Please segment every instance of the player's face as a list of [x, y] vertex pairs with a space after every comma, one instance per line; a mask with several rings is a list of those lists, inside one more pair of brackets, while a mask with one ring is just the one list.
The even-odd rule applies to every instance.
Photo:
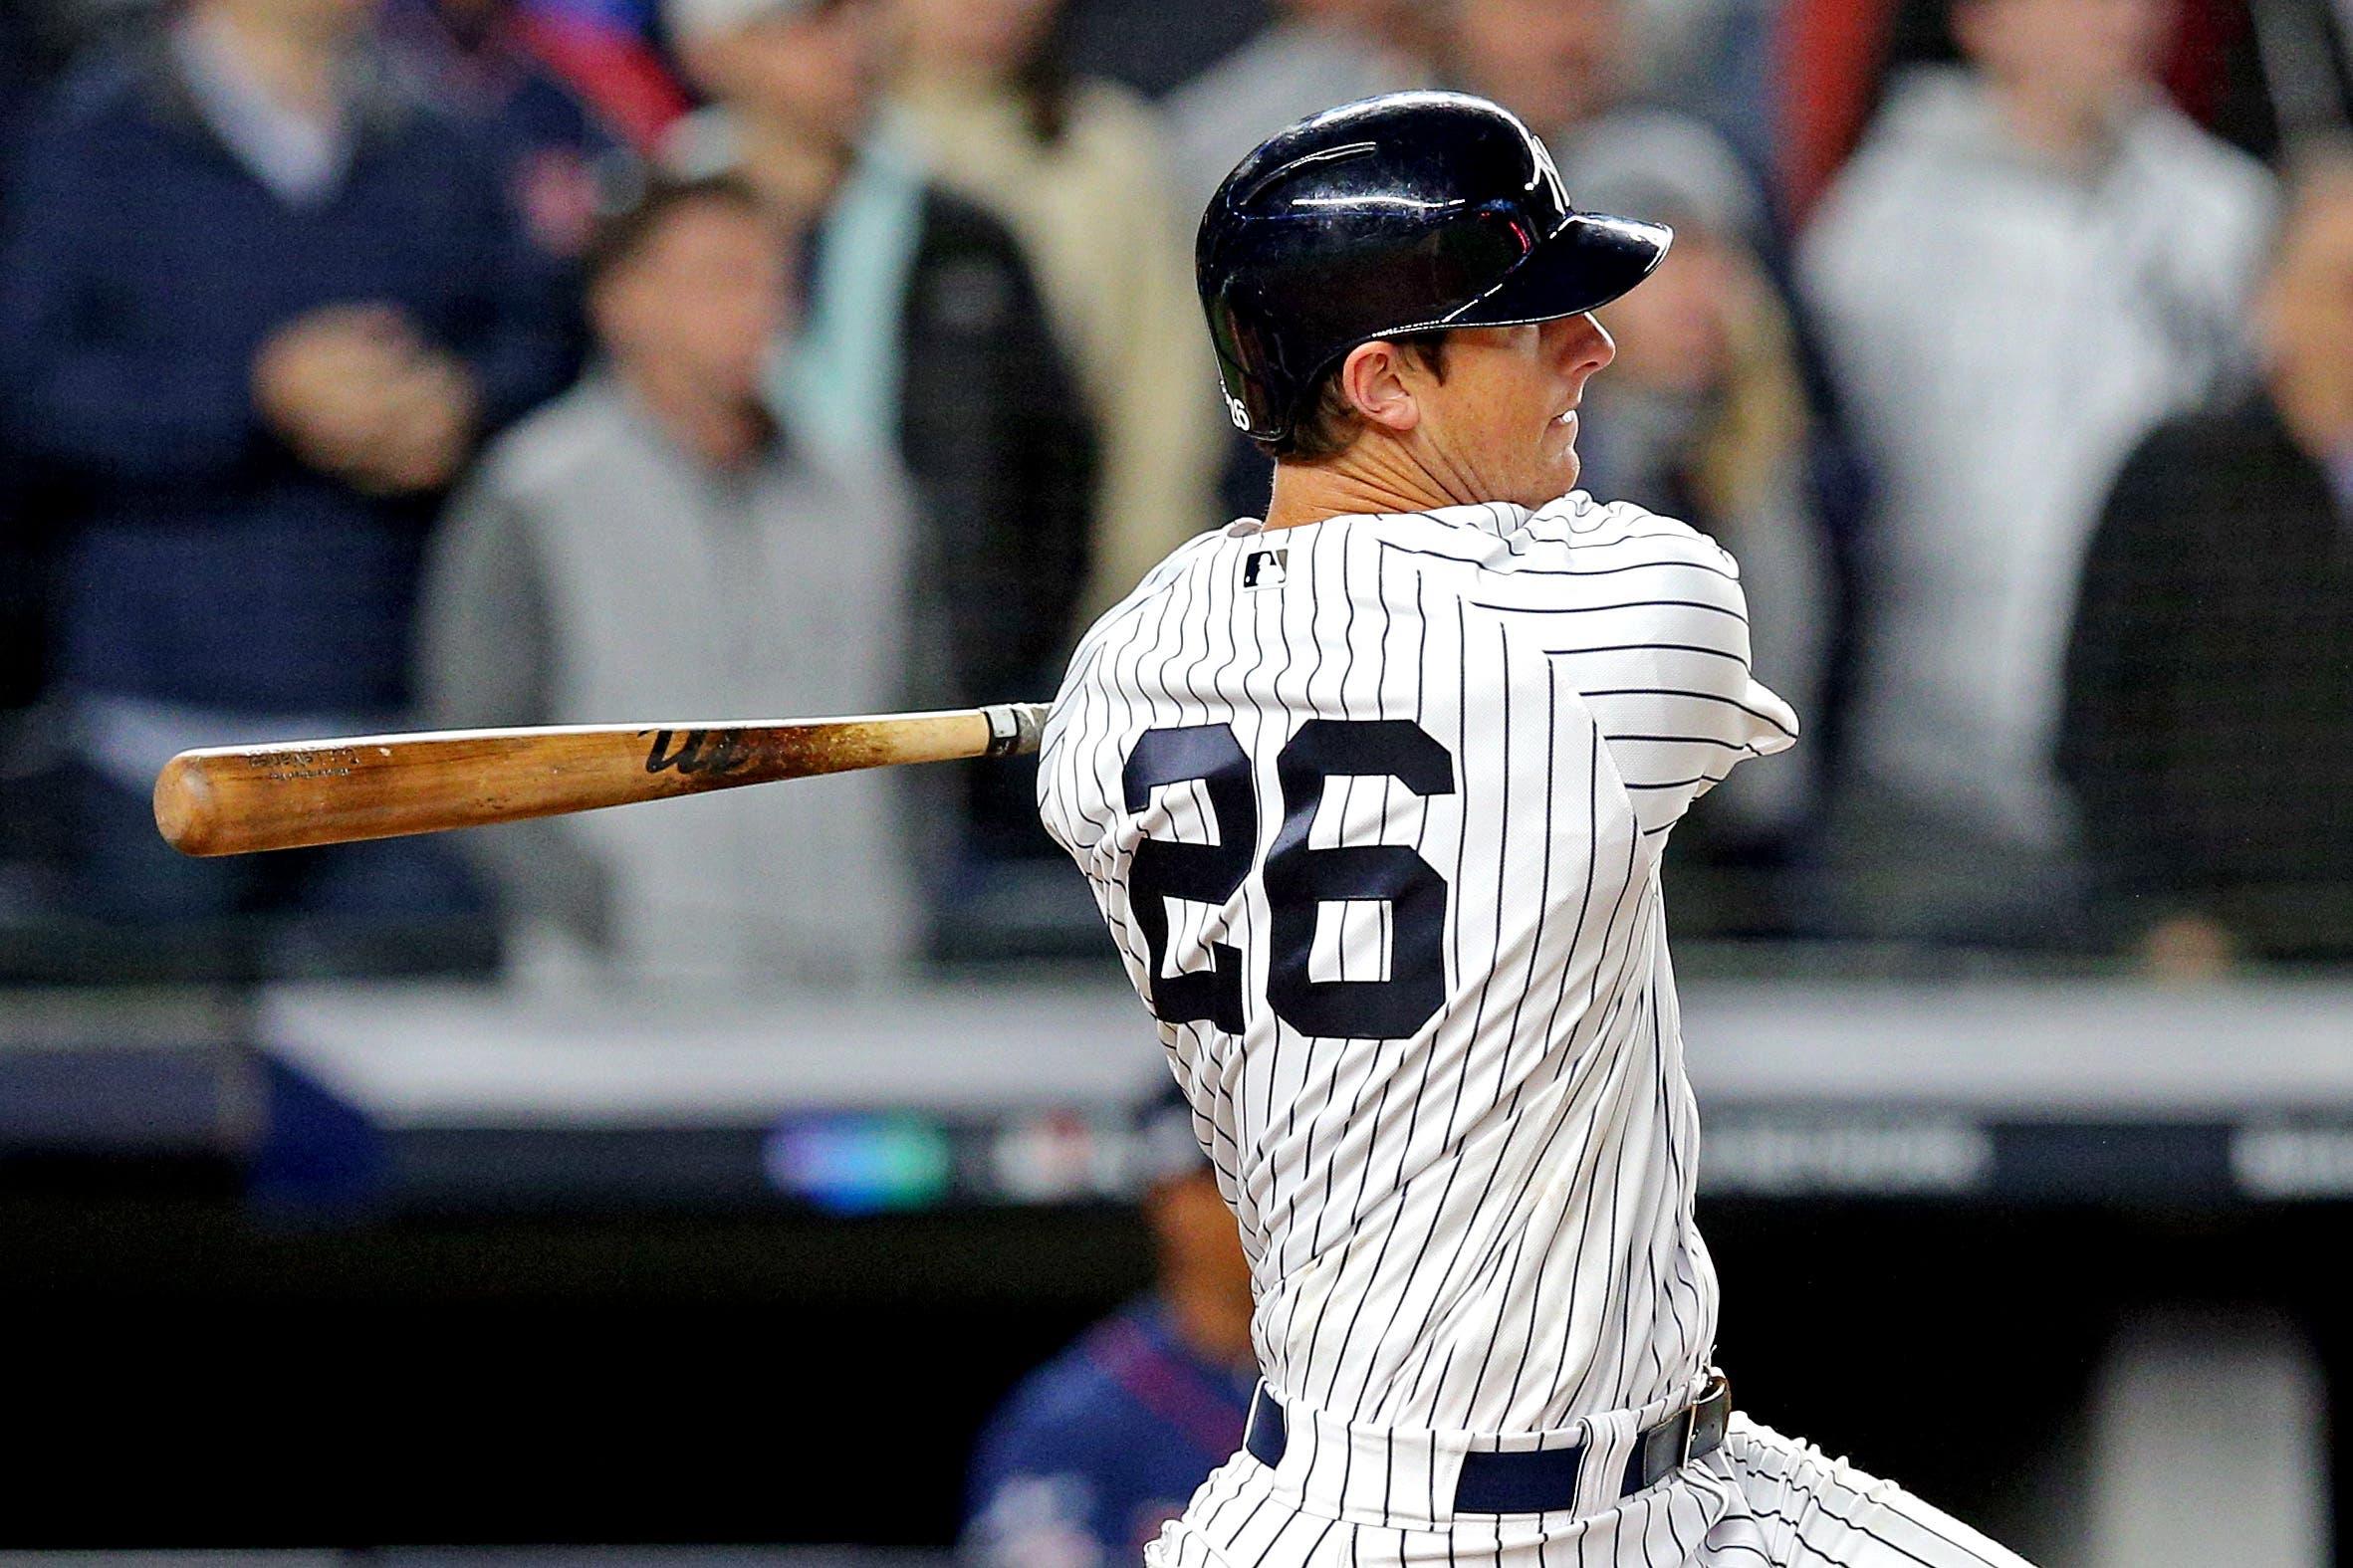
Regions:
[[1533, 508], [1574, 489], [1578, 473], [1576, 408], [1588, 378], [1615, 357], [1614, 341], [1589, 313], [1524, 327], [1458, 330], [1448, 336], [1443, 379], [1425, 373], [1415, 388], [1423, 464], [1459, 502], [1504, 501]]

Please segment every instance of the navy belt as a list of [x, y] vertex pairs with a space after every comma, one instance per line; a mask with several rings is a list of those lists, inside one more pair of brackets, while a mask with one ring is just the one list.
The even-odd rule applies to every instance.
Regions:
[[[1555, 1511], [1575, 1507], [1584, 1449], [1577, 1447], [1526, 1452], [1469, 1452], [1464, 1455], [1453, 1503], [1454, 1513], [1503, 1514]], [[1713, 1373], [1701, 1399], [1641, 1433], [1629, 1457], [1618, 1496], [1625, 1497], [1659, 1482], [1686, 1463], [1716, 1451], [1724, 1441], [1730, 1414], [1729, 1386], [1722, 1373]], [[1271, 1469], [1280, 1464], [1287, 1448], [1287, 1424], [1283, 1407], [1262, 1382], [1256, 1394], [1245, 1446], [1250, 1455]]]

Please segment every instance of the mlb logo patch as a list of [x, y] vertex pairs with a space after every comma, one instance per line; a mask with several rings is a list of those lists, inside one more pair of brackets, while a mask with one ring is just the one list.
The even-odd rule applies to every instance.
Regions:
[[1288, 550], [1264, 550], [1250, 553], [1244, 560], [1242, 586], [1247, 589], [1280, 586], [1285, 579]]

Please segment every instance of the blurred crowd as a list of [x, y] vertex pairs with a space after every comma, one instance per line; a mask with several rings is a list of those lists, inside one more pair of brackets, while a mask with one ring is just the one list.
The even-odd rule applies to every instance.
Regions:
[[[147, 822], [153, 772], [178, 748], [404, 728], [863, 712], [1049, 696], [1074, 634], [1182, 538], [1264, 504], [1268, 464], [1226, 430], [1191, 283], [1191, 227], [1225, 169], [1291, 118], [1391, 88], [1453, 86], [1499, 100], [1545, 135], [1577, 205], [1670, 221], [1679, 237], [1658, 276], [1603, 315], [1621, 352], [1589, 394], [1584, 483], [1707, 529], [1744, 562], [1758, 671], [1808, 718], [1809, 745], [1731, 784], [1672, 846], [1669, 895], [1682, 931], [2112, 954], [2177, 975], [2353, 953], [2353, 22], [2339, 0], [1220, 0], [1172, 12], [1122, 0], [10, 0], [0, 21], [0, 931], [297, 973], [339, 950], [462, 953], [431, 934], [490, 933], [510, 969], [862, 984], [930, 957], [1095, 950], [1094, 911], [1038, 830], [1021, 766], [882, 772], [456, 835], [222, 861], [175, 857]], [[1222, 46], [1173, 77], [1179, 35]]]

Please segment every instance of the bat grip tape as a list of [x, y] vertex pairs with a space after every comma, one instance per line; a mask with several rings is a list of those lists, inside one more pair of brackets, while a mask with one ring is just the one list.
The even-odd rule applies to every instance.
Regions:
[[992, 758], [1027, 755], [1038, 750], [1043, 726], [1049, 710], [1047, 705], [1030, 703], [1011, 703], [986, 706], [980, 710], [990, 726], [990, 741], [984, 756]]

